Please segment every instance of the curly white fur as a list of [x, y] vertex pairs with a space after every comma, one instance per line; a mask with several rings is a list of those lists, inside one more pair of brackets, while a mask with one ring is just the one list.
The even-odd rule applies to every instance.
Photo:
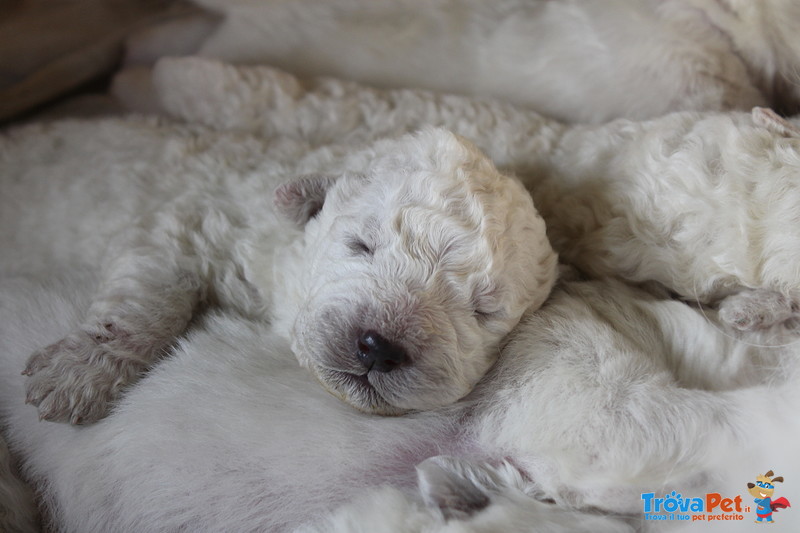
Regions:
[[[738, 331], [717, 320], [716, 311], [691, 308], [658, 290], [644, 291], [616, 281], [566, 279], [540, 311], [526, 316], [506, 342], [498, 365], [469, 397], [453, 406], [396, 418], [380, 418], [354, 412], [329, 398], [295, 363], [285, 339], [247, 309], [207, 319], [123, 399], [112, 416], [86, 429], [38, 422], [34, 411], [22, 405], [23, 382], [17, 371], [29, 351], [67, 335], [88, 307], [85, 283], [55, 290], [43, 286], [40, 280], [3, 283], [0, 403], [14, 451], [21, 452], [27, 477], [42, 481], [45, 499], [58, 524], [67, 531], [334, 528], [403, 527], [401, 509], [410, 512], [417, 530], [502, 530], [534, 517], [551, 530], [617, 530], [636, 525], [640, 491], [660, 488], [735, 490], [737, 475], [754, 461], [777, 460], [793, 466], [792, 437], [800, 433], [792, 413], [799, 404], [793, 378], [798, 352], [793, 331], [773, 328], [784, 348], [762, 348], [762, 332]], [[381, 93], [331, 82], [342, 98], [316, 93], [290, 99], [303, 121], [323, 116], [303, 109], [328, 109], [332, 122], [302, 122], [321, 134], [333, 134], [340, 112], [356, 120], [344, 123], [342, 135], [354, 139], [370, 130], [359, 121], [372, 117], [383, 134], [429, 119], [464, 133], [488, 126], [475, 140], [506, 166], [516, 165], [537, 195], [548, 193], [559, 203], [598, 182], [598, 189], [582, 198], [587, 208], [549, 213], [557, 235], [584, 221], [602, 239], [619, 227], [631, 238], [625, 220], [661, 206], [638, 204], [661, 186], [688, 193], [711, 182], [734, 191], [717, 201], [749, 202], [737, 187], [760, 186], [732, 167], [722, 178], [709, 171], [709, 161], [754, 161], [766, 184], [783, 187], [792, 184], [797, 148], [792, 125], [760, 109], [752, 116], [679, 114], [642, 124], [618, 122], [602, 127], [568, 128], [506, 106], [412, 92]], [[201, 129], [131, 119], [94, 123], [103, 142], [115, 127], [127, 132], [126, 148], [137, 131], [162, 133], [163, 142], [133, 152], [161, 163], [182, 157], [186, 146], [197, 147], [200, 169], [220, 169], [233, 154], [244, 168], [262, 169], [263, 140], [237, 131], [253, 125], [234, 121], [213, 136], [190, 135]], [[655, 272], [686, 271], [700, 297], [709, 302], [731, 289], [717, 280], [709, 245], [697, 250], [699, 269], [680, 265], [682, 240], [665, 254], [658, 240], [643, 239], [631, 255], [666, 258]], [[298, 131], [277, 109], [262, 109], [267, 127], [285, 136], [271, 165], [284, 165], [297, 175], [305, 145], [289, 139]], [[577, 248], [571, 259], [587, 271], [599, 275], [622, 264], [608, 238], [609, 263], [591, 260], [592, 248]], [[269, 70], [228, 70], [225, 79], [251, 78], [255, 103]], [[53, 134], [76, 125], [38, 126], [50, 150], [70, 140]], [[688, 181], [640, 179], [640, 172], [679, 171], [683, 161]], [[18, 255], [3, 260], [20, 267], [40, 236], [31, 231]], [[352, 149], [349, 142], [317, 152], [329, 162]], [[784, 289], [785, 271], [776, 270], [774, 287], [767, 276], [758, 280], [768, 289]], [[20, 170], [48, 163], [15, 151]], [[350, 176], [332, 206], [352, 200], [345, 191], [363, 178]], [[730, 270], [734, 290], [745, 286], [747, 268]], [[620, 172], [622, 204], [603, 193], [615, 187], [614, 171]], [[287, 213], [304, 218], [310, 210], [280, 201]], [[380, 112], [362, 116], [347, 94]], [[229, 91], [222, 112], [242, 112]], [[680, 291], [681, 279], [664, 275], [663, 284]], [[773, 445], [767, 451], [748, 438], [755, 433]], [[363, 252], [371, 242], [347, 242], [344, 247]], [[251, 190], [242, 191], [242, 206], [258, 200]], [[770, 411], [775, 396], [787, 403], [785, 411]], [[147, 164], [130, 168], [136, 177], [147, 176]], [[213, 97], [218, 87], [208, 84], [209, 92], [196, 91], [201, 98]], [[19, 214], [22, 229], [39, 223]], [[400, 95], [410, 104], [390, 111]], [[680, 217], [680, 211], [665, 207], [664, 217]], [[378, 504], [391, 505], [386, 515], [373, 511]], [[326, 242], [307, 251], [325, 255]], [[746, 152], [753, 141], [765, 152]], [[92, 169], [80, 160], [70, 168]], [[329, 228], [320, 212], [318, 226]], [[41, 212], [45, 220], [60, 213]]]
[[155, 67], [155, 86], [164, 109], [181, 118], [206, 123], [214, 128], [302, 138], [316, 144], [363, 142], [374, 134], [393, 135], [427, 124], [442, 125], [474, 141], [501, 167], [516, 173], [529, 189], [548, 225], [548, 235], [562, 258], [594, 276], [618, 276], [634, 282], [657, 281], [685, 299], [714, 304], [726, 296], [748, 289], [768, 289], [786, 295], [784, 312], [792, 315], [800, 285], [800, 268], [796, 251], [800, 245], [800, 226], [786, 222], [800, 219], [800, 129], [769, 110], [758, 107], [750, 113], [676, 113], [645, 122], [618, 120], [602, 126], [567, 126], [508, 104], [408, 90], [379, 91], [336, 80], [319, 80], [303, 84], [292, 76], [268, 67], [234, 67], [206, 59], [164, 59]]

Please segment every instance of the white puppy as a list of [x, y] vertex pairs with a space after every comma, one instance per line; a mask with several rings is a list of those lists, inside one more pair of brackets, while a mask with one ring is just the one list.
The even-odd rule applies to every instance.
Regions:
[[[616, 118], [645, 119], [680, 110], [748, 110], [754, 106], [771, 106], [788, 113], [800, 111], [800, 5], [794, 0], [493, 0], [309, 0], [252, 2], [247, 0], [195, 0], [223, 16], [221, 24], [195, 53], [236, 63], [271, 64], [304, 76], [330, 75], [384, 87], [414, 87], [467, 95], [498, 97], [568, 122], [603, 122]], [[136, 108], [141, 92], [125, 85], [133, 80], [125, 74], [117, 83], [118, 92]], [[138, 42], [139, 55], [159, 56], [172, 50], [160, 50], [161, 41], [153, 38], [152, 43]], [[165, 35], [174, 39], [174, 26]]]
[[377, 135], [393, 135], [427, 124], [442, 125], [472, 140], [500, 166], [521, 176], [547, 223], [549, 237], [562, 258], [595, 277], [618, 276], [637, 283], [655, 280], [686, 300], [722, 305], [724, 319], [743, 329], [767, 327], [797, 316], [800, 281], [800, 225], [789, 222], [800, 219], [800, 129], [769, 110], [758, 107], [751, 113], [676, 113], [646, 122], [619, 120], [600, 126], [567, 126], [511, 105], [409, 90], [379, 91], [347, 82], [324, 80], [302, 83], [290, 75], [265, 67], [235, 68], [208, 59], [163, 59], [155, 68], [155, 86], [163, 107], [176, 116], [223, 130], [245, 131], [307, 139], [315, 144], [359, 142]]
[[[66, 286], [19, 280], [0, 285], [0, 405], [10, 444], [18, 454], [28, 478], [36, 482], [51, 519], [64, 532], [125, 531], [286, 531], [304, 525], [313, 530], [357, 532], [628, 531], [642, 519], [641, 492], [678, 490], [687, 495], [715, 491], [731, 497], [745, 490], [748, 469], [767, 462], [779, 465], [787, 479], [800, 473], [790, 460], [795, 454], [797, 386], [784, 378], [797, 366], [797, 344], [780, 349], [764, 349], [741, 342], [715, 320], [683, 304], [612, 281], [564, 281], [541, 310], [525, 317], [504, 347], [498, 366], [467, 399], [452, 406], [401, 417], [378, 417], [357, 412], [329, 397], [295, 362], [285, 338], [261, 321], [212, 314], [178, 344], [172, 357], [163, 361], [125, 395], [112, 415], [97, 424], [80, 428], [39, 422], [35, 412], [23, 404], [23, 379], [17, 371], [31, 349], [64, 335], [89, 306], [86, 284], [70, 280]], [[778, 398], [784, 408], [772, 409]]]
[[304, 143], [261, 140], [148, 120], [132, 119], [24, 127], [0, 138], [0, 216], [4, 272], [86, 265], [102, 268], [97, 289], [85, 317], [64, 338], [34, 353], [27, 364], [27, 401], [37, 406], [42, 419], [87, 423], [103, 417], [120, 390], [167, 352], [202, 307], [220, 306], [259, 320], [273, 320], [280, 332], [291, 337], [296, 355], [330, 391], [363, 411], [391, 414], [446, 405], [467, 394], [495, 360], [499, 341], [517, 323], [525, 309], [542, 304], [555, 280], [556, 258], [546, 238], [544, 224], [521, 184], [497, 172], [491, 162], [469, 143], [445, 131], [431, 129], [395, 140], [378, 141], [367, 148], [307, 151]]

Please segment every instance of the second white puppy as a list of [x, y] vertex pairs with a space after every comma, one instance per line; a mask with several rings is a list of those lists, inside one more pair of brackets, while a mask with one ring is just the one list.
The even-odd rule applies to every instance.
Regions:
[[180, 342], [173, 355], [132, 388], [108, 419], [81, 429], [39, 422], [33, 410], [22, 404], [23, 380], [16, 370], [34, 346], [62, 336], [86, 308], [84, 285], [19, 281], [0, 283], [0, 414], [10, 445], [61, 531], [290, 531], [306, 523], [321, 521], [315, 531], [371, 532], [640, 531], [643, 521], [641, 493], [679, 491], [686, 496], [714, 491], [731, 498], [744, 492], [753, 470], [779, 465], [786, 476], [800, 477], [796, 451], [800, 390], [796, 385], [798, 344], [770, 350], [737, 340], [759, 341], [759, 334], [734, 332], [685, 304], [614, 281], [563, 280], [540, 310], [525, 316], [509, 337], [496, 366], [469, 397], [451, 406], [399, 417], [377, 417], [358, 412], [332, 399], [297, 365], [285, 339], [264, 322], [213, 313]]

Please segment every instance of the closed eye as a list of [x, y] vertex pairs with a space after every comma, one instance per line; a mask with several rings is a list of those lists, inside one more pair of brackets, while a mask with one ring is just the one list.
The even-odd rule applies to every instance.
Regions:
[[361, 239], [357, 237], [350, 237], [347, 241], [347, 246], [350, 251], [355, 255], [373, 256], [374, 250]]
[[501, 301], [498, 301], [499, 293], [497, 286], [489, 279], [487, 278], [481, 281], [474, 291], [471, 303], [473, 311], [473, 315], [479, 323], [484, 324], [496, 320], [505, 318], [505, 311]]
[[497, 311], [488, 311], [477, 309], [473, 310], [473, 316], [481, 323], [489, 322], [500, 317], [501, 312]]

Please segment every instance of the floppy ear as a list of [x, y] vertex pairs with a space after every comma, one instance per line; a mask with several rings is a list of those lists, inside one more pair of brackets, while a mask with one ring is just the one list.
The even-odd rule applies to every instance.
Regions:
[[338, 178], [324, 175], [309, 175], [281, 185], [274, 192], [274, 204], [280, 213], [300, 226], [304, 225], [322, 209], [327, 192]]
[[747, 483], [747, 487], [750, 489], [751, 489], [756, 486], [755, 485], [754, 483], [750, 482], [751, 483]]
[[800, 129], [779, 115], [774, 110], [768, 108], [754, 107], [751, 112], [754, 123], [758, 125], [766, 128], [780, 135], [787, 137], [800, 137]]
[[774, 474], [772, 470], [770, 470], [763, 476], [767, 477], [771, 477]]
[[777, 482], [784, 482], [784, 478], [781, 476], [780, 476], [773, 478], [771, 481], [772, 483]]

